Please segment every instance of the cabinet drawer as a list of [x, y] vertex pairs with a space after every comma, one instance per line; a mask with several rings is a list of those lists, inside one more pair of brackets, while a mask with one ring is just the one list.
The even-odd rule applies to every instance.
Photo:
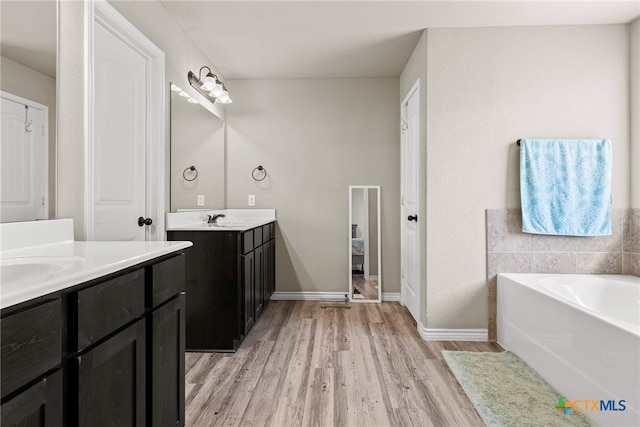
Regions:
[[254, 249], [254, 230], [249, 230], [242, 233], [242, 254], [246, 254]]
[[262, 227], [258, 227], [253, 229], [254, 235], [254, 249], [263, 244], [262, 243], [263, 235], [262, 231]]
[[153, 265], [149, 267], [151, 272], [149, 280], [151, 288], [150, 292], [151, 300], [147, 305], [149, 308], [155, 307], [177, 295], [185, 290], [185, 257], [182, 253], [181, 255], [171, 258]]
[[267, 224], [263, 226], [262, 227], [262, 233], [263, 237], [262, 242], [265, 243], [273, 238], [272, 234], [271, 233], [271, 224]]
[[144, 269], [140, 269], [127, 274], [96, 285], [77, 293], [77, 315], [78, 327], [77, 346], [76, 350], [80, 350], [88, 346], [129, 322], [142, 315], [144, 311]]
[[1, 389], [3, 397], [32, 380], [61, 364], [61, 348], [62, 312], [61, 301], [57, 299], [9, 316], [1, 320], [0, 332], [2, 340], [0, 361], [1, 383]]

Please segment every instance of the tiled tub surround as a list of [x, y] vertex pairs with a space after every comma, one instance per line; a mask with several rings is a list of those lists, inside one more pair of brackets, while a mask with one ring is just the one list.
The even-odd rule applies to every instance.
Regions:
[[640, 276], [640, 209], [612, 209], [612, 235], [599, 237], [583, 237], [540, 235], [522, 233], [521, 209], [488, 209], [486, 213], [487, 248], [488, 320], [489, 341], [495, 341], [497, 337], [496, 324], [496, 277], [498, 273], [546, 273], [569, 274], [627, 274]]

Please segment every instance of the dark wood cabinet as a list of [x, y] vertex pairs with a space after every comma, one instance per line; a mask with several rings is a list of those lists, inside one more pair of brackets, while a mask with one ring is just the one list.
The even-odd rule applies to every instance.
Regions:
[[1, 410], [2, 427], [63, 427], [63, 393], [62, 370], [59, 369], [39, 380], [33, 385], [20, 393], [15, 397], [2, 405]]
[[264, 251], [264, 280], [265, 300], [269, 300], [275, 291], [275, 240], [272, 239], [263, 245]]
[[186, 261], [186, 282], [187, 292], [186, 315], [186, 351], [235, 351], [262, 312], [275, 288], [275, 222], [246, 231], [168, 231], [168, 240], [177, 241], [187, 240], [193, 242], [193, 246]]
[[242, 329], [243, 335], [246, 335], [253, 325], [254, 321], [254, 315], [255, 311], [254, 307], [255, 293], [255, 261], [254, 252], [252, 251], [242, 256], [242, 272], [243, 302], [243, 318]]
[[2, 402], [0, 423], [4, 426], [154, 426], [184, 426], [185, 272], [185, 253], [174, 253], [50, 295], [3, 309], [1, 322], [2, 344], [1, 364]]
[[1, 382], [1, 392], [3, 398], [48, 371], [60, 366], [62, 361], [62, 308], [60, 299], [54, 299], [33, 306], [21, 311], [5, 316], [0, 320], [1, 348], [0, 362]]
[[151, 409], [148, 415], [149, 425], [155, 427], [184, 426], [185, 418], [185, 368], [184, 363], [185, 341], [185, 294], [183, 293], [151, 312], [150, 333], [150, 344], [152, 360], [148, 390], [151, 390]]
[[266, 270], [264, 264], [264, 253], [263, 249], [264, 245], [257, 247], [254, 251], [254, 309], [255, 317], [258, 318], [264, 308], [265, 300], [264, 285], [265, 281], [264, 274]]
[[[146, 368], [145, 347], [145, 321], [143, 318], [75, 359], [77, 382], [77, 396], [71, 396], [74, 401], [77, 397], [77, 425], [82, 426], [106, 427], [115, 426], [145, 426], [146, 404], [145, 387]], [[76, 424], [72, 418], [72, 425]]]

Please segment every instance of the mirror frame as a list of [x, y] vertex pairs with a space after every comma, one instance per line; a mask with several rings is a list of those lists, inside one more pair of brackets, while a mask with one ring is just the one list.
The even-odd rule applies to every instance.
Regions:
[[[381, 185], [349, 185], [349, 203], [348, 226], [348, 244], [349, 258], [348, 262], [349, 284], [349, 302], [366, 303], [378, 303], [382, 302], [382, 270], [381, 253], [382, 249], [381, 242]], [[352, 253], [351, 230], [353, 210], [353, 189], [363, 189], [367, 190], [372, 189], [377, 190], [377, 205], [376, 207], [378, 216], [377, 227], [377, 237], [378, 251], [377, 255], [378, 265], [378, 299], [354, 299], [353, 294]]]

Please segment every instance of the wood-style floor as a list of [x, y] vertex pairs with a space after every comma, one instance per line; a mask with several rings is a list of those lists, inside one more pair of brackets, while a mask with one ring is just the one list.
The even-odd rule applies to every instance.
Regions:
[[234, 425], [239, 426], [466, 426], [484, 426], [482, 421], [443, 360], [440, 350], [502, 351], [497, 344], [464, 342], [429, 342], [422, 340], [408, 311], [398, 303], [353, 304], [351, 308], [320, 308], [320, 302], [302, 301], [271, 301], [236, 354], [204, 353], [186, 353], [186, 426]]
[[363, 274], [352, 274], [352, 283], [354, 290], [358, 290], [358, 294], [354, 292], [354, 298], [359, 298], [367, 300], [378, 300], [378, 290], [377, 283], [372, 281], [366, 281]]

